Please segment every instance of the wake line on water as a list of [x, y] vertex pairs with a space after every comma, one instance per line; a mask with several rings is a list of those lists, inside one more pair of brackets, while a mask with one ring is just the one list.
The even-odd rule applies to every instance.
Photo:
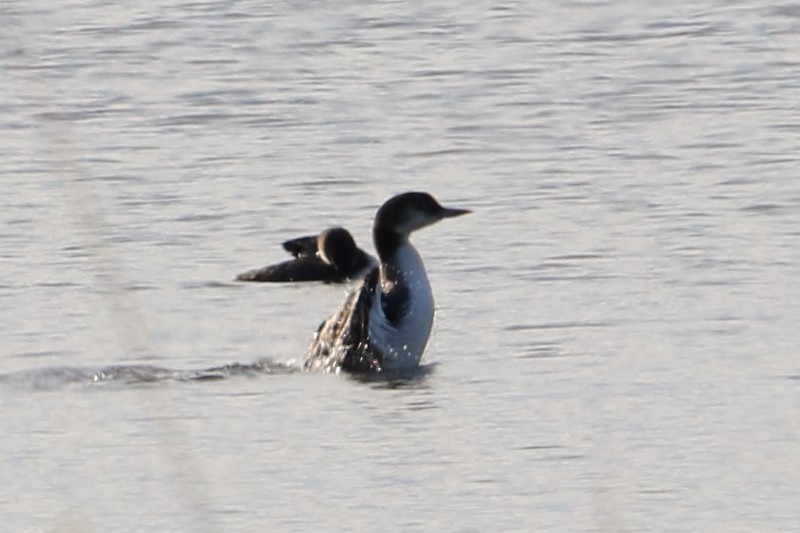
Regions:
[[[294, 363], [277, 361], [269, 359], [261, 359], [251, 363], [233, 363], [197, 370], [181, 370], [145, 364], [122, 364], [99, 367], [86, 367], [56, 366], [24, 370], [6, 374], [0, 374], [0, 387], [27, 390], [51, 390], [69, 386], [138, 385], [163, 382], [191, 382], [216, 381], [236, 377], [257, 377], [267, 375], [288, 375], [303, 372], [302, 368]], [[347, 374], [348, 377], [356, 381], [384, 388], [394, 388], [421, 385], [438, 365], [434, 362], [407, 369], [363, 374]]]
[[133, 385], [160, 382], [187, 382], [220, 380], [237, 376], [286, 375], [302, 371], [294, 364], [264, 359], [252, 363], [234, 363], [198, 370], [180, 370], [144, 364], [112, 365], [98, 368], [61, 366], [26, 370], [7, 374], [0, 374], [0, 386], [36, 390], [54, 389], [70, 385], [120, 384], [125, 385]]

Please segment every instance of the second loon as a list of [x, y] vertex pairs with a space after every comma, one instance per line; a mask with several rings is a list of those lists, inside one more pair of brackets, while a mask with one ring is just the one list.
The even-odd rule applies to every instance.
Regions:
[[422, 192], [409, 192], [392, 197], [379, 208], [373, 226], [373, 239], [381, 263], [369, 271], [359, 286], [348, 295], [338, 311], [321, 324], [306, 352], [304, 369], [328, 372], [346, 371], [360, 373], [413, 368], [417, 366], [427, 344], [433, 324], [434, 310], [433, 294], [421, 257], [409, 240], [409, 234], [443, 219], [468, 214], [469, 210], [443, 207], [429, 194]]
[[360, 278], [377, 264], [376, 260], [357, 246], [352, 236], [346, 229], [339, 227], [332, 227], [317, 235], [297, 238], [283, 242], [284, 249], [293, 255], [293, 259], [245, 272], [236, 276], [237, 281], [281, 282], [320, 281], [331, 283], [338, 283]]

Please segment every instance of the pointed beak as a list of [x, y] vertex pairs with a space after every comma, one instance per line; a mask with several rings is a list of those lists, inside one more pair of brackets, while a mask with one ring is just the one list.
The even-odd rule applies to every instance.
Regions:
[[471, 213], [472, 211], [467, 209], [449, 208], [443, 208], [440, 214], [440, 218], [449, 218], [456, 217]]

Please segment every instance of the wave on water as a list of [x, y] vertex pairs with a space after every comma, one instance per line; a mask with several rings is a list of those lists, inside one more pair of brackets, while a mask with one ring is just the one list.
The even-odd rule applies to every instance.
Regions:
[[[35, 390], [47, 390], [73, 385], [84, 385], [88, 386], [108, 384], [133, 385], [162, 382], [190, 382], [213, 381], [236, 377], [256, 377], [264, 375], [288, 375], [303, 371], [297, 364], [264, 359], [251, 363], [233, 363], [197, 370], [181, 370], [145, 364], [113, 365], [101, 367], [78, 367], [62, 366], [31, 369], [0, 375], [0, 387]], [[437, 363], [429, 363], [408, 369], [366, 374], [355, 374], [347, 376], [356, 381], [367, 384], [375, 388], [419, 387], [435, 369]]]
[[301, 370], [295, 364], [263, 359], [252, 363], [234, 363], [198, 370], [180, 370], [144, 364], [114, 365], [97, 368], [69, 367], [49, 367], [26, 370], [8, 374], [0, 374], [0, 386], [39, 390], [56, 388], [69, 385], [114, 383], [123, 384], [138, 384], [169, 381], [180, 382], [219, 380], [236, 376], [255, 376], [267, 374], [292, 374]]

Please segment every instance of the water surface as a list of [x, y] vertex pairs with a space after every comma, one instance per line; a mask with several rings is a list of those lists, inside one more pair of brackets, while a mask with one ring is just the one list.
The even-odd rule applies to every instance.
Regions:
[[[798, 362], [800, 169], [800, 9], [791, 3], [491, 2], [181, 2], [111, 4], [105, 1], [11, 2], [0, 6], [0, 173], [5, 187], [0, 198], [0, 337], [0, 425], [0, 514], [8, 531], [799, 531], [800, 366]], [[241, 284], [231, 280], [240, 271], [284, 259], [278, 243], [334, 224], [347, 226], [366, 248], [375, 208], [393, 193], [427, 189], [445, 203], [475, 211], [414, 235], [434, 287], [438, 313], [422, 376], [395, 383], [291, 372], [316, 326], [346, 293], [343, 286]]]

